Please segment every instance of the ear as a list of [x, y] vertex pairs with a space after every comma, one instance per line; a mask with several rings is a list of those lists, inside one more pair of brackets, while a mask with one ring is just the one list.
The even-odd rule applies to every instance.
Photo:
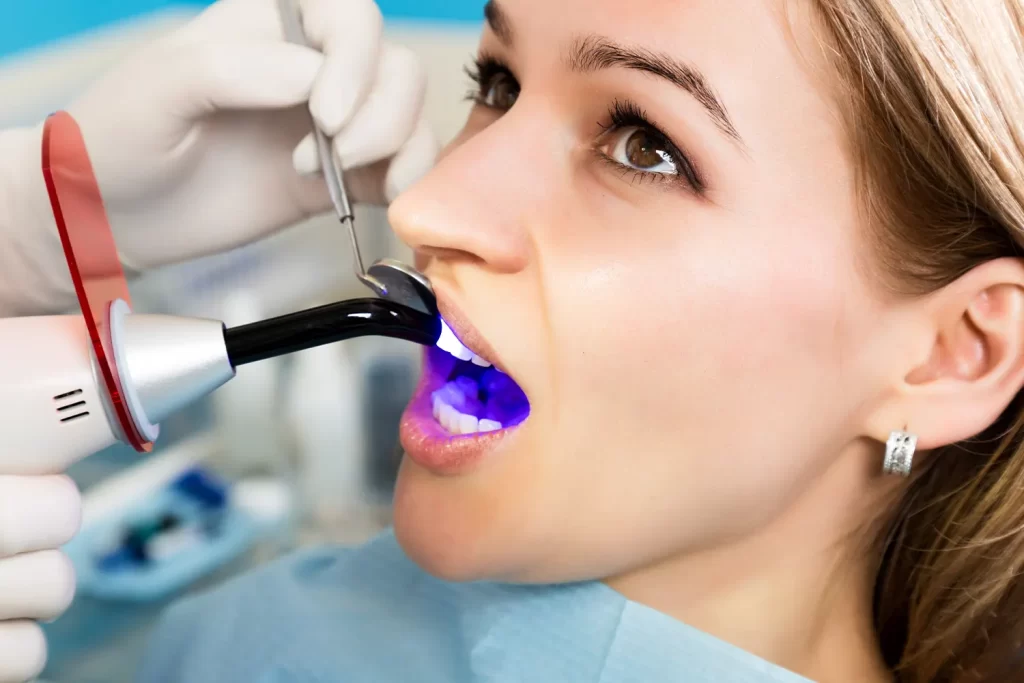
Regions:
[[934, 449], [976, 436], [994, 423], [1024, 384], [1024, 260], [1000, 259], [981, 265], [946, 287], [921, 301], [922, 312], [931, 341], [925, 355], [913, 367], [909, 367], [887, 401], [871, 415], [868, 431], [871, 437], [884, 442], [892, 430], [906, 429], [918, 436], [918, 447], [922, 450]]

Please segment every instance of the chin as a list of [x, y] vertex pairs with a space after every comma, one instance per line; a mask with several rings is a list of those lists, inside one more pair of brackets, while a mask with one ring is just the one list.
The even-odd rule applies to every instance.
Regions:
[[486, 510], [486, 497], [482, 501], [467, 490], [466, 482], [437, 476], [406, 459], [403, 463], [396, 486], [394, 500], [394, 527], [397, 540], [408, 557], [425, 571], [437, 578], [454, 582], [494, 579], [505, 573], [500, 568], [502, 562], [490, 548], [501, 545], [495, 537], [497, 530], [489, 523], [495, 512]]
[[[400, 469], [393, 502], [394, 528], [397, 540], [408, 557], [433, 577], [452, 582], [489, 581], [512, 583], [541, 583], [556, 582], [564, 578], [559, 556], [566, 548], [565, 542], [559, 542], [559, 523], [551, 518], [552, 508], [545, 503], [531, 468], [494, 466], [468, 476], [444, 476], [421, 466], [410, 458], [405, 458]], [[512, 464], [523, 454], [519, 449], [503, 449], [501, 461]]]

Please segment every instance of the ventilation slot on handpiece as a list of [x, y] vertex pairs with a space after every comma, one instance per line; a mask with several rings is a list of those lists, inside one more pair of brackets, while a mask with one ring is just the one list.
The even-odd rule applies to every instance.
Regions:
[[57, 405], [57, 411], [60, 422], [65, 423], [86, 417], [90, 414], [87, 408], [87, 402], [82, 398], [83, 392], [80, 388], [54, 396], [54, 400]]

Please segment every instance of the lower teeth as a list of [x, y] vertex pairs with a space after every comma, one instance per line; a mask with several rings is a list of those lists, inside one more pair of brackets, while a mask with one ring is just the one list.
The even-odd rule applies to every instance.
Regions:
[[436, 421], [442, 425], [449, 433], [457, 435], [464, 435], [502, 430], [503, 426], [498, 420], [480, 419], [472, 415], [462, 413], [447, 403], [435, 392], [433, 399], [433, 415]]
[[449, 381], [432, 393], [434, 419], [451, 435], [464, 435], [491, 432], [516, 426], [529, 415], [529, 402], [524, 392], [509, 376], [495, 368], [483, 368], [464, 361], [447, 367]]

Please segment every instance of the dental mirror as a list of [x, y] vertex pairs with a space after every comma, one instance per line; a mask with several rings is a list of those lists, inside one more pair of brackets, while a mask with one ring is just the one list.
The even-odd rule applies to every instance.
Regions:
[[438, 311], [436, 298], [428, 279], [409, 265], [393, 259], [385, 258], [377, 261], [369, 267], [368, 274], [377, 284], [382, 285], [383, 291], [375, 290], [381, 296], [429, 315], [436, 315]]

